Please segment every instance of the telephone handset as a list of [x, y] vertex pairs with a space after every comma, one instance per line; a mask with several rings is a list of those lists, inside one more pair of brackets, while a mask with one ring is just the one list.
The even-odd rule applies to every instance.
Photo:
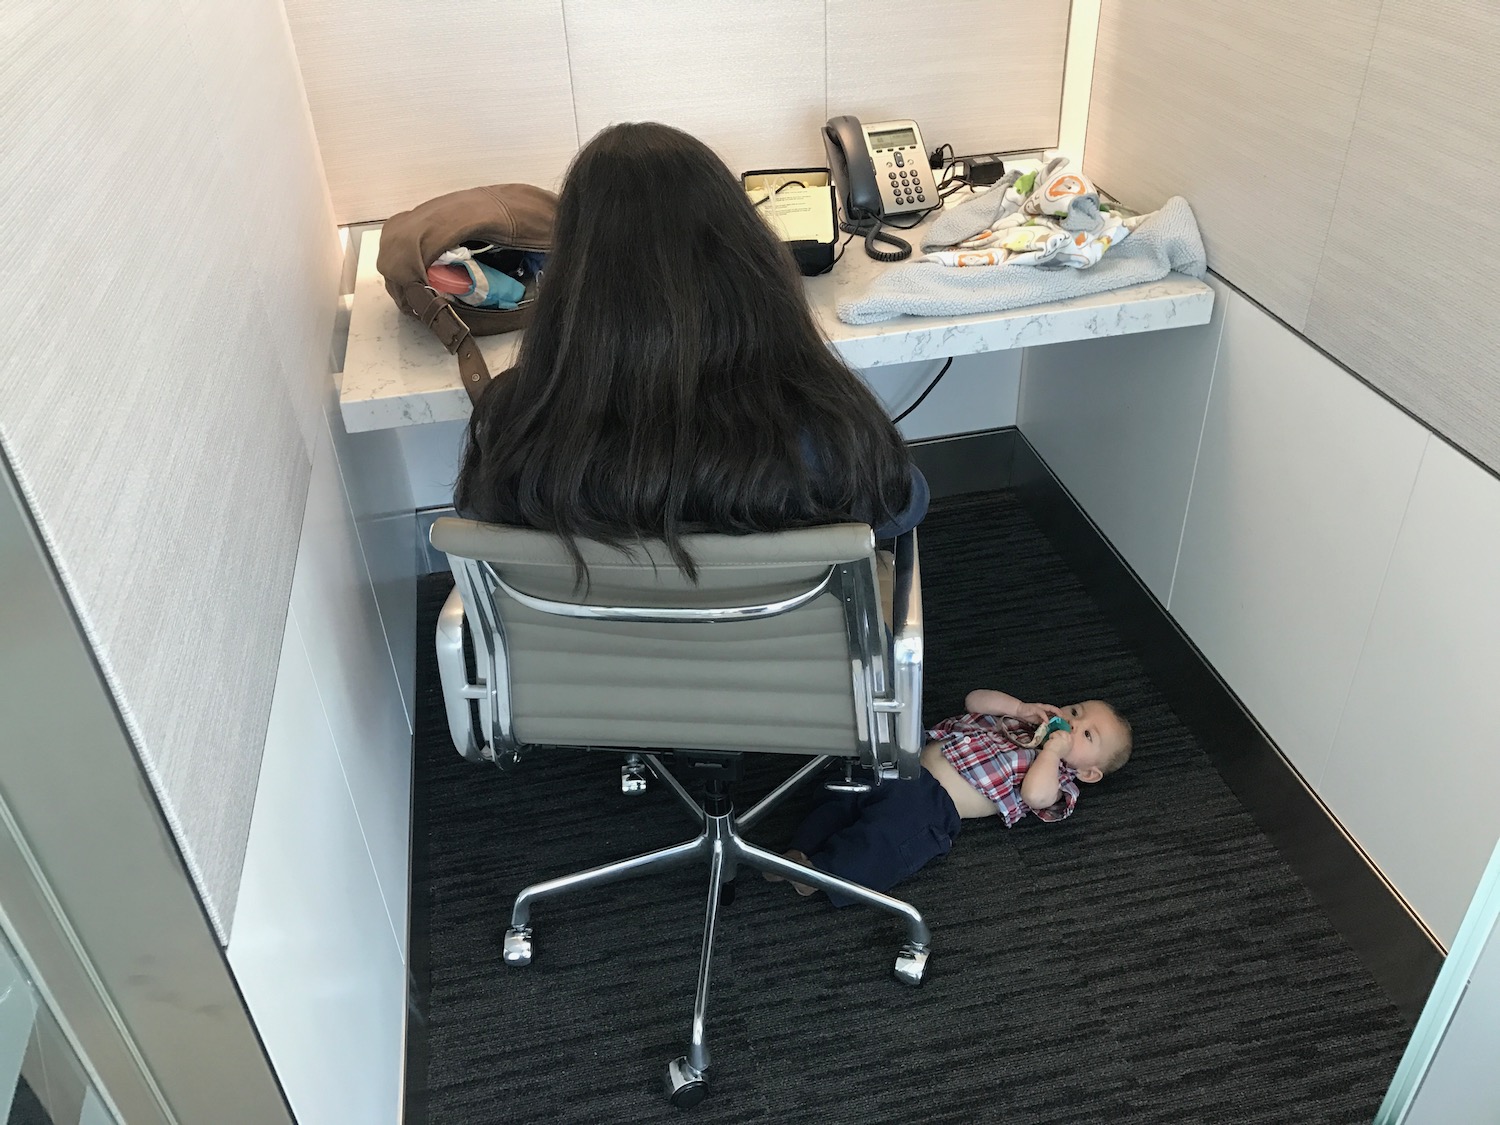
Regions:
[[[880, 229], [884, 221], [896, 216], [910, 215], [916, 218], [940, 205], [936, 184], [916, 122], [909, 120], [893, 120], [866, 125], [850, 115], [831, 118], [824, 128], [825, 147], [846, 232], [866, 234], [866, 253], [880, 261], [899, 261], [911, 255], [910, 244]], [[893, 252], [876, 250], [873, 245], [876, 239], [899, 248]]]

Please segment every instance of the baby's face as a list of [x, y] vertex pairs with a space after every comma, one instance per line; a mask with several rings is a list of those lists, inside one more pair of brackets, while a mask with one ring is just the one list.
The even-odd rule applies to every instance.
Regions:
[[1086, 781], [1097, 781], [1103, 774], [1103, 767], [1123, 749], [1128, 737], [1125, 727], [1111, 708], [1097, 700], [1089, 700], [1060, 709], [1071, 726], [1071, 745], [1064, 760]]

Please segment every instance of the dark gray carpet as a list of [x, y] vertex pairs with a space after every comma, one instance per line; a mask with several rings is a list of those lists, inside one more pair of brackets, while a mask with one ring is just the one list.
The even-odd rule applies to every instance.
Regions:
[[[534, 965], [507, 970], [498, 952], [512, 897], [524, 884], [690, 837], [693, 826], [660, 789], [634, 800], [618, 793], [618, 757], [586, 753], [538, 754], [510, 774], [464, 763], [449, 744], [428, 639], [447, 582], [436, 576], [422, 587], [413, 952], [419, 1002], [413, 1025], [412, 1118], [439, 1124], [654, 1121], [685, 1113], [700, 1122], [758, 1122], [1257, 1123], [1276, 1125], [1370, 1122], [1411, 1029], [1275, 852], [1015, 499], [1002, 492], [937, 503], [921, 531], [930, 721], [960, 711], [966, 690], [984, 685], [1059, 704], [1095, 695], [1111, 700], [1134, 722], [1137, 750], [1127, 769], [1085, 792], [1074, 815], [1062, 824], [969, 822], [950, 856], [897, 891], [924, 911], [935, 937], [925, 987], [909, 991], [889, 977], [902, 929], [858, 907], [840, 911], [747, 873], [720, 921], [708, 1030], [713, 1059], [710, 1099], [692, 1111], [672, 1110], [661, 1095], [664, 1065], [686, 1048], [707, 870], [654, 877], [538, 907]], [[751, 838], [780, 848], [811, 792], [757, 827]], [[791, 770], [794, 763], [759, 759], [739, 799], [742, 808]]]
[[41, 1103], [33, 1089], [24, 1078], [18, 1078], [5, 1125], [53, 1125], [53, 1120]]

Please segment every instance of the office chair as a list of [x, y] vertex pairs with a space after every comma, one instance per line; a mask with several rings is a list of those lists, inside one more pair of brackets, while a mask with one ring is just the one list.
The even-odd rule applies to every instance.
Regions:
[[[578, 585], [572, 560], [556, 537], [542, 532], [443, 517], [431, 529], [430, 542], [447, 555], [457, 583], [439, 616], [437, 645], [444, 700], [454, 745], [467, 760], [508, 765], [533, 748], [561, 745], [626, 752], [622, 789], [642, 788], [646, 768], [676, 796], [700, 827], [686, 842], [525, 887], [517, 896], [502, 950], [506, 964], [525, 967], [532, 959], [531, 905], [554, 895], [704, 861], [710, 867], [706, 915], [688, 1051], [667, 1066], [668, 1097], [675, 1106], [696, 1105], [707, 1093], [706, 999], [719, 905], [741, 865], [827, 890], [832, 888], [903, 919], [907, 931], [893, 970], [903, 984], [921, 984], [931, 937], [920, 912], [905, 902], [796, 863], [743, 839], [744, 832], [787, 795], [841, 758], [846, 772], [831, 788], [856, 788], [917, 775], [924, 734], [921, 722], [922, 620], [916, 533], [896, 541], [891, 630], [884, 628], [874, 536], [867, 525], [847, 524], [751, 535], [694, 535], [684, 541], [700, 572], [696, 584], [684, 576], [660, 542], [620, 550], [589, 542], [579, 544], [589, 569], [586, 586]], [[729, 790], [746, 753], [784, 753], [812, 759], [755, 806], [736, 815]], [[661, 759], [668, 751], [680, 771], [705, 782], [701, 805]], [[470, 681], [465, 662], [465, 631], [470, 633], [477, 675]]]

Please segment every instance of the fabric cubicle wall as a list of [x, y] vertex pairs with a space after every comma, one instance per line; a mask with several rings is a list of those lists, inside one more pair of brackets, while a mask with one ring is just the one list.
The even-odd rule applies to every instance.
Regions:
[[1485, 188], [1500, 175], [1500, 9], [1481, 0], [1275, 0], [1257, 4], [1217, 0], [1103, 1], [1086, 146], [1086, 169], [1103, 188], [1139, 209], [1156, 207], [1171, 193], [1189, 198], [1203, 227], [1211, 268], [1441, 435], [1494, 471], [1500, 468], [1500, 384], [1493, 358], [1500, 341], [1492, 308], [1500, 298], [1500, 262], [1484, 245]]
[[0, 280], [7, 315], [0, 327], [0, 436], [222, 940], [228, 940], [245, 852], [314, 451], [322, 434], [340, 261], [338, 241], [284, 14], [277, 0], [220, 5], [203, 0], [85, 0], [68, 5], [11, 4], [0, 17], [0, 197], [8, 202], [0, 248], [11, 267]]
[[766, 0], [752, 5], [725, 0], [662, 0], [627, 5], [614, 0], [509, 0], [502, 4], [475, 4], [462, 0], [287, 0], [286, 4], [339, 223], [377, 220], [439, 193], [479, 183], [519, 180], [554, 187], [578, 146], [610, 122], [655, 119], [686, 129], [715, 147], [735, 171], [824, 162], [819, 128], [829, 116], [847, 113], [867, 119], [913, 117], [931, 146], [951, 142], [960, 153], [1038, 148], [1056, 145], [1069, 0], [933, 0], [916, 8], [891, 0]]

